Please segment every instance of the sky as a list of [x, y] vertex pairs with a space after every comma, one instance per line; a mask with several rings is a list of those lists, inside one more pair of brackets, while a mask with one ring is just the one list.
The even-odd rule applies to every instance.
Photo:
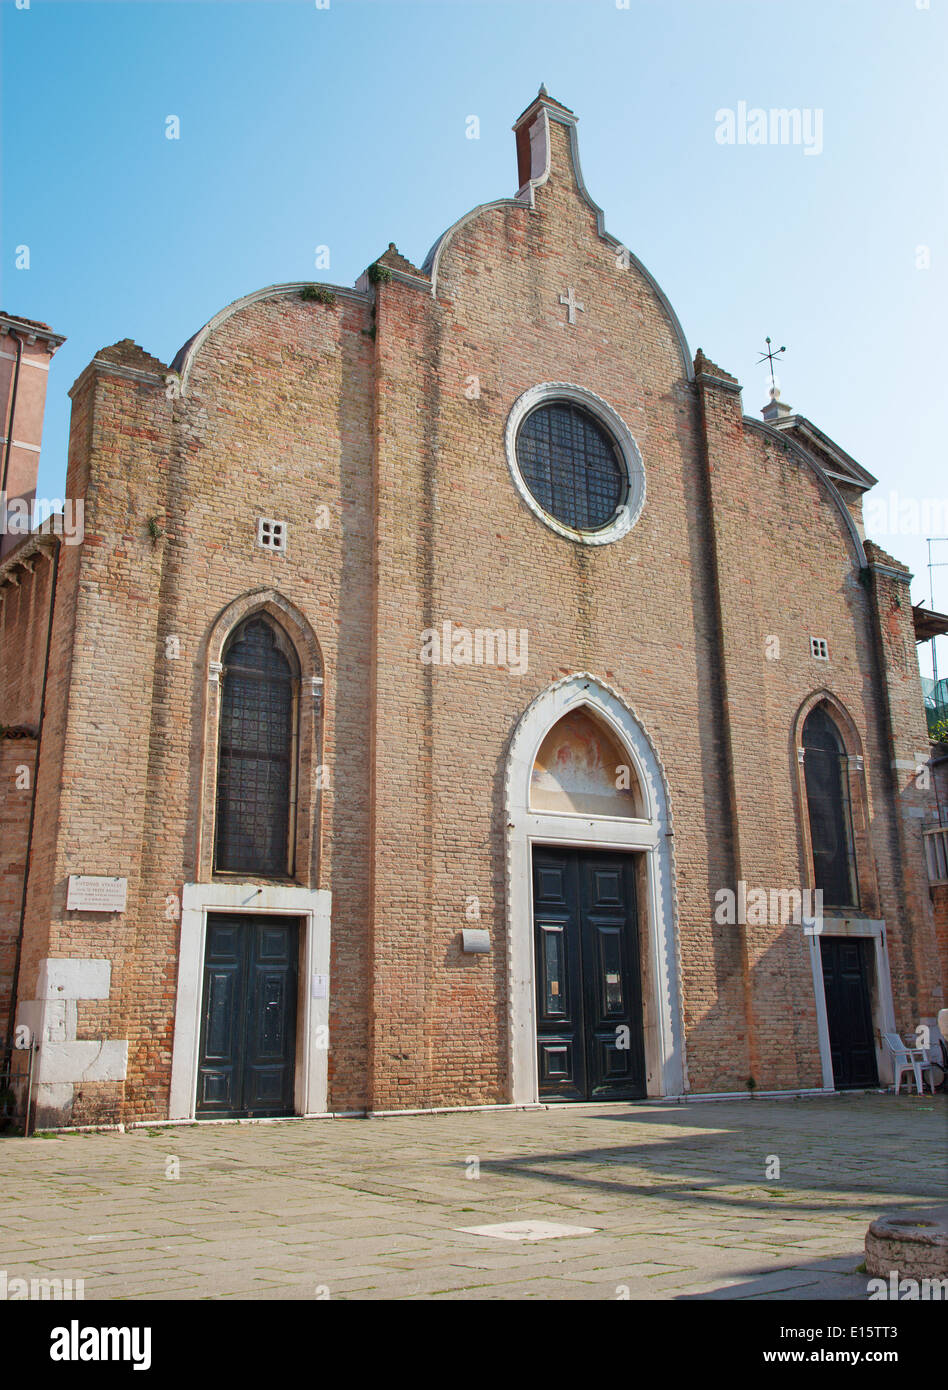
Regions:
[[[676, 309], [692, 353], [699, 348], [743, 383], [745, 413], [756, 416], [768, 398], [769, 376], [758, 360], [767, 335], [787, 350], [777, 369], [782, 396], [877, 477], [868, 534], [914, 570], [913, 601], [929, 600], [928, 536], [935, 536], [934, 606], [948, 612], [948, 471], [941, 424], [946, 398], [939, 329], [945, 319], [948, 255], [945, 132], [948, 127], [948, 0], [351, 0], [0, 0], [0, 303], [6, 311], [45, 321], [68, 338], [51, 365], [38, 495], [63, 495], [71, 386], [96, 350], [127, 336], [164, 361], [225, 304], [261, 286], [314, 279], [349, 286], [392, 240], [417, 265], [446, 227], [475, 205], [517, 191], [513, 122], [543, 84], [576, 113], [584, 177], [610, 231], [643, 260]], [[740, 141], [740, 112], [799, 110], [798, 143]], [[948, 675], [948, 639], [939, 639], [939, 673]], [[329, 247], [329, 269], [315, 269], [316, 247]]]

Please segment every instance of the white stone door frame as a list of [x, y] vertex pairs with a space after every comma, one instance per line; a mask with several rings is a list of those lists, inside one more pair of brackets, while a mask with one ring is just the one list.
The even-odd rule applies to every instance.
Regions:
[[[664, 773], [658, 755], [638, 719], [615, 690], [587, 673], [566, 677], [540, 694], [524, 713], [511, 740], [506, 769], [508, 993], [510, 1036], [511, 1099], [514, 1104], [532, 1104], [538, 1101], [532, 854], [534, 844], [644, 853], [649, 946], [648, 974], [642, 981], [646, 1017], [653, 1021], [646, 1029], [645, 1049], [648, 1095], [676, 1097], [685, 1093], [687, 1085], [670, 807]], [[585, 707], [605, 724], [625, 750], [641, 787], [646, 814], [642, 819], [534, 811], [530, 809], [531, 778], [536, 756], [545, 735], [567, 712]]]
[[824, 1089], [835, 1090], [819, 936], [872, 938], [874, 945], [874, 986], [872, 1004], [872, 1021], [878, 1036], [876, 1047], [877, 1068], [880, 1081], [895, 1081], [892, 1060], [881, 1036], [883, 1032], [896, 1031], [895, 1017], [884, 920], [855, 917], [826, 917], [814, 919], [807, 927], [816, 1007], [818, 1040]]
[[[220, 882], [186, 884], [183, 889], [169, 1115], [170, 1119], [195, 1119], [207, 919], [209, 913], [243, 913], [255, 917], [270, 914], [298, 917], [301, 921], [302, 948], [297, 1017], [297, 1034], [294, 1108], [297, 1115], [327, 1114], [328, 1101], [328, 1072], [329, 972], [331, 924], [331, 892], [283, 885]], [[324, 991], [315, 977], [324, 977], [326, 984]]]

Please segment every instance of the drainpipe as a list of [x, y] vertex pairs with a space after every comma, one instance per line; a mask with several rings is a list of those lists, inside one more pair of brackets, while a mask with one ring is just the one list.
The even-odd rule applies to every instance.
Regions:
[[933, 773], [932, 783], [935, 797], [936, 811], [939, 827], [947, 823], [944, 818], [940, 801], [938, 783], [938, 779], [935, 769], [940, 766], [948, 760], [948, 754], [944, 754], [931, 758], [930, 763]]
[[23, 939], [24, 934], [28, 887], [37, 798], [37, 788], [42, 740], [45, 719], [50, 650], [57, 586], [60, 549], [61, 542], [57, 542], [51, 561], [53, 567], [50, 584], [49, 612], [41, 698], [41, 704], [33, 772], [33, 788], [25, 856], [23, 881], [10, 1004], [5, 1050], [8, 1054], [13, 1044]]

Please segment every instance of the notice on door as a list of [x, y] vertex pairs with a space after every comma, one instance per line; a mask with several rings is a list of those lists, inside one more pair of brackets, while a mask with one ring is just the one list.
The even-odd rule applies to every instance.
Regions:
[[126, 908], [127, 894], [127, 878], [120, 877], [85, 875], [70, 875], [68, 881], [66, 909], [93, 912], [124, 912]]

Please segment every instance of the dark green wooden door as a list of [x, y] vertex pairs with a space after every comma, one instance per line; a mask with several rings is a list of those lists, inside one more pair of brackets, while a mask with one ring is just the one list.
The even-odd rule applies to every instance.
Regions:
[[539, 1094], [566, 1100], [643, 1098], [646, 1092], [634, 862], [632, 855], [535, 847], [533, 853], [534, 906]]
[[298, 919], [244, 914], [210, 914], [207, 925], [197, 1102], [197, 1114], [230, 1117], [287, 1115], [293, 1113], [296, 1042]]
[[878, 1086], [878, 1077], [870, 992], [872, 943], [867, 939], [820, 936], [820, 945], [835, 1089], [849, 1089]]

